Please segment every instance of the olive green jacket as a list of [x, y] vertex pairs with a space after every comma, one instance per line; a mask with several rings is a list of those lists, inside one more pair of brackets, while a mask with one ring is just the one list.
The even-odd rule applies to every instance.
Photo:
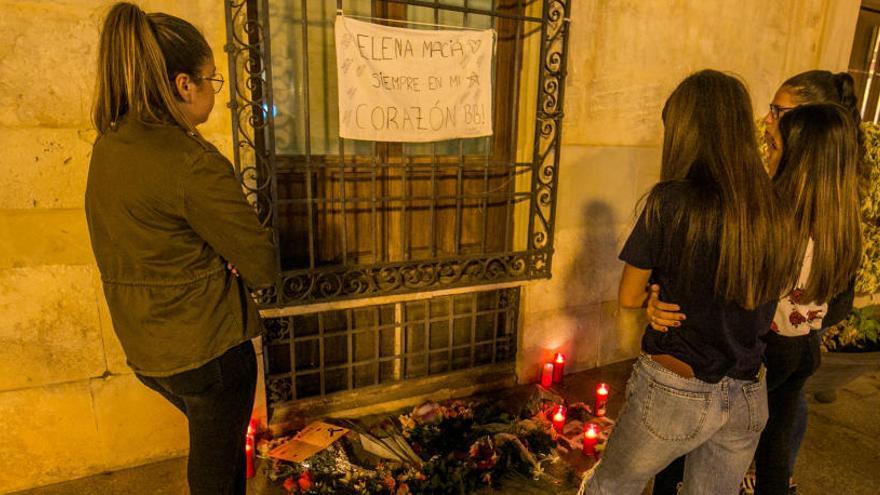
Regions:
[[[130, 366], [138, 373], [150, 376], [165, 376], [196, 368], [236, 345], [259, 334], [260, 326], [258, 311], [246, 287], [257, 288], [273, 285], [279, 273], [272, 233], [261, 226], [252, 207], [247, 202], [229, 161], [211, 144], [177, 126], [143, 124], [133, 117], [125, 118], [116, 129], [100, 137], [94, 145], [85, 198], [86, 215], [94, 253], [97, 260], [112, 321]], [[226, 267], [227, 261], [236, 266], [241, 278], [235, 277]]]

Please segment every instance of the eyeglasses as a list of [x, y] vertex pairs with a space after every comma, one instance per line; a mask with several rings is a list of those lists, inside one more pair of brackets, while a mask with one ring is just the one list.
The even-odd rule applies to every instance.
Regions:
[[212, 88], [215, 94], [218, 94], [222, 89], [223, 85], [225, 81], [223, 77], [219, 72], [216, 72], [210, 76], [199, 76], [199, 79], [211, 81]]
[[778, 120], [784, 113], [797, 107], [782, 107], [772, 103], [768, 105], [770, 109], [770, 114], [774, 120]]

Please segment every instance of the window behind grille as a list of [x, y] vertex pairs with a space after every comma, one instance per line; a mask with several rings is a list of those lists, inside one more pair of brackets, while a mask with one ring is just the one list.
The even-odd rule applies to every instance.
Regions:
[[[510, 376], [515, 356], [518, 281], [550, 276], [553, 228], [564, 80], [568, 1], [552, 0], [242, 0], [227, 3], [227, 12], [236, 167], [263, 223], [276, 229], [284, 274], [274, 290], [262, 294], [267, 331], [263, 346], [269, 407], [314, 398], [334, 397], [343, 392], [415, 380], [465, 369], [485, 369], [488, 377], [501, 366]], [[393, 20], [389, 25], [426, 29], [425, 24], [496, 29], [498, 35], [493, 70], [493, 137], [418, 144], [339, 140], [333, 20], [340, 9], [347, 15]], [[373, 298], [363, 304], [354, 299]]]

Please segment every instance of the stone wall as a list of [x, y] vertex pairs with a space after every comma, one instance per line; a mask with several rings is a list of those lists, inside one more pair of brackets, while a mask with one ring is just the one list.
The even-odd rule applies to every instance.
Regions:
[[559, 349], [570, 356], [568, 370], [586, 369], [636, 356], [643, 324], [640, 311], [618, 311], [615, 299], [622, 266], [616, 256], [634, 222], [636, 204], [658, 178], [662, 132], [660, 112], [667, 96], [687, 74], [707, 67], [737, 73], [750, 87], [756, 116], [763, 116], [778, 85], [789, 76], [807, 69], [822, 68], [837, 71], [846, 70], [859, 8], [859, 0], [741, 0], [585, 0], [572, 2], [565, 114], [557, 206], [553, 279], [525, 286], [518, 367], [520, 379], [535, 380], [540, 363]]
[[[0, 324], [0, 429], [5, 437], [0, 447], [0, 493], [64, 480], [184, 454], [188, 445], [184, 418], [160, 397], [140, 384], [129, 370], [110, 323], [88, 237], [83, 208], [83, 196], [93, 136], [89, 117], [100, 23], [111, 2], [88, 0], [1, 0], [0, 7], [0, 161], [5, 183], [0, 199], [0, 308], [4, 316]], [[216, 0], [158, 1], [141, 2], [146, 11], [163, 11], [187, 18], [201, 28], [214, 48], [219, 69], [226, 71], [225, 27], [222, 3]], [[222, 92], [204, 133], [228, 154], [231, 141], [227, 91]]]
[[[183, 454], [187, 448], [184, 418], [154, 393], [139, 384], [128, 368], [108, 318], [81, 208], [93, 134], [89, 118], [98, 30], [109, 0], [0, 0], [0, 162], [6, 181], [0, 199], [0, 308], [5, 316], [0, 326], [0, 426], [6, 437], [0, 448], [0, 492], [41, 485]], [[756, 107], [762, 113], [776, 85], [787, 75], [815, 66], [841, 70], [847, 61], [859, 0], [741, 0], [574, 0], [557, 222], [553, 280], [526, 285], [518, 366], [521, 379], [533, 379], [537, 363], [558, 349], [572, 356], [570, 369], [583, 369], [633, 356], [639, 338], [635, 315], [618, 315], [614, 301], [620, 268], [616, 253], [631, 224], [635, 202], [658, 177], [660, 108], [667, 94], [684, 75], [702, 67], [715, 67], [740, 73], [751, 86]], [[219, 0], [154, 0], [141, 2], [146, 11], [162, 10], [188, 19], [202, 29], [213, 47], [219, 70], [226, 71], [225, 32], [222, 4]], [[232, 149], [225, 89], [203, 133], [228, 154]]]

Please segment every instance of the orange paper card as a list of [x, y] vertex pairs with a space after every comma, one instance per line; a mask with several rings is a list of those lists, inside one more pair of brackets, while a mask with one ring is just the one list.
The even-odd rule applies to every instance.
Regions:
[[310, 424], [289, 441], [277, 447], [268, 453], [270, 457], [297, 463], [302, 462], [319, 452], [325, 449], [347, 434], [351, 430], [322, 422], [315, 422]]

